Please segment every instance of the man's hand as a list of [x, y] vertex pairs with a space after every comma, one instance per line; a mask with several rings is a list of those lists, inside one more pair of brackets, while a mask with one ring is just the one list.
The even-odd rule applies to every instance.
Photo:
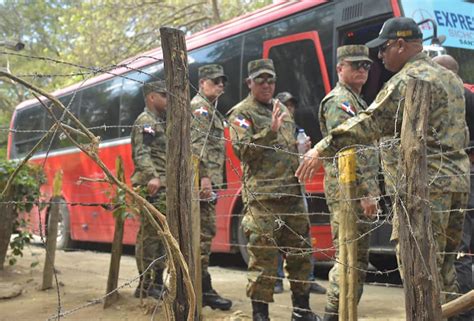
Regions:
[[207, 199], [211, 198], [212, 194], [212, 183], [210, 178], [208, 177], [202, 177], [201, 179], [201, 183], [200, 198], [203, 199]]
[[364, 210], [364, 214], [367, 218], [371, 219], [375, 218], [378, 210], [378, 203], [376, 198], [372, 197], [368, 197], [362, 198], [360, 201], [361, 206]]
[[155, 196], [160, 188], [161, 186], [161, 182], [159, 178], [152, 178], [147, 184], [147, 189], [149, 196]]
[[319, 159], [319, 155], [316, 149], [314, 148], [308, 151], [303, 157], [303, 160], [299, 166], [295, 174], [298, 178], [300, 182], [304, 182], [310, 180], [316, 173], [322, 165], [322, 160]]
[[273, 106], [272, 117], [271, 130], [274, 132], [278, 132], [278, 131], [282, 124], [283, 120], [283, 119], [287, 114], [288, 113], [284, 112], [280, 114], [281, 110], [280, 105], [280, 101], [276, 99], [275, 98]]

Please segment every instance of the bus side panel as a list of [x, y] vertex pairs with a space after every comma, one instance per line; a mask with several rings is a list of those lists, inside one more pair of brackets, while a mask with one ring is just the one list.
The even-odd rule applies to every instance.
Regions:
[[[52, 182], [54, 176], [57, 171], [62, 170], [64, 174], [63, 179], [63, 196], [68, 205], [70, 219], [71, 239], [80, 241], [109, 242], [113, 241], [114, 221], [111, 211], [105, 209], [113, 200], [115, 188], [105, 183], [86, 181], [82, 181], [81, 178], [96, 179], [103, 179], [105, 175], [98, 165], [97, 165], [84, 154], [76, 151], [69, 153], [49, 156], [46, 162], [45, 171], [48, 182]], [[133, 169], [130, 143], [111, 147], [101, 148], [99, 152], [99, 156], [108, 168], [115, 174], [115, 160], [118, 155], [122, 156], [124, 163], [126, 177], [128, 181]], [[136, 235], [139, 224], [137, 218], [133, 217], [125, 221], [124, 244], [135, 244]], [[51, 191], [45, 191], [46, 197], [51, 197]], [[37, 226], [37, 222], [32, 222]]]

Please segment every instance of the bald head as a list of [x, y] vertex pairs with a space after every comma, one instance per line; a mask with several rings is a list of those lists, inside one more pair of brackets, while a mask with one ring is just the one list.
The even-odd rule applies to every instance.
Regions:
[[442, 56], [437, 56], [433, 58], [433, 61], [446, 68], [457, 74], [459, 70], [459, 66], [457, 62], [452, 56], [448, 55], [440, 55]]

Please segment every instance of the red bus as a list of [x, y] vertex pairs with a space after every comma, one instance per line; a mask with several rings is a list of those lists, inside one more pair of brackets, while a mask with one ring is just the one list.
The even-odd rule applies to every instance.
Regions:
[[[219, 102], [218, 109], [223, 114], [249, 93], [243, 81], [248, 61], [264, 57], [273, 58], [278, 76], [276, 92], [288, 91], [299, 97], [299, 107], [295, 115], [296, 124], [302, 126], [315, 144], [321, 137], [316, 116], [320, 101], [337, 81], [335, 63], [336, 49], [339, 45], [364, 43], [376, 37], [384, 21], [390, 17], [404, 15], [412, 17], [418, 21], [431, 17], [438, 25], [438, 32], [448, 37], [444, 45], [448, 53], [455, 57], [461, 65], [460, 75], [466, 82], [474, 83], [474, 44], [472, 40], [474, 19], [464, 14], [473, 11], [473, 4], [459, 0], [450, 1], [449, 8], [443, 0], [348, 0], [334, 1], [317, 0], [313, 1], [282, 1], [187, 37], [189, 68], [193, 95], [197, 82], [197, 68], [203, 64], [216, 63], [223, 65], [230, 82]], [[126, 175], [128, 179], [133, 169], [130, 145], [130, 127], [144, 106], [141, 88], [143, 83], [155, 78], [164, 78], [161, 49], [157, 48], [125, 61], [117, 69], [54, 93], [82, 122], [101, 138], [100, 156], [109, 168], [114, 168], [115, 157], [121, 154], [125, 162]], [[80, 177], [103, 178], [101, 170], [60, 135], [54, 135], [33, 158], [33, 162], [44, 163], [48, 183], [41, 188], [46, 200], [51, 197], [53, 176], [56, 171], [62, 170], [64, 174], [61, 234], [59, 246], [68, 247], [76, 241], [111, 242], [114, 226], [112, 214], [98, 204], [110, 202], [108, 184], [80, 182]], [[240, 167], [228, 142], [226, 149], [227, 188], [220, 191], [217, 206], [217, 234], [211, 246], [214, 252], [242, 252], [245, 259], [245, 239], [239, 229], [240, 217], [243, 208], [240, 196]], [[8, 145], [8, 156], [13, 159], [24, 157], [53, 123], [36, 99], [20, 103], [13, 115]], [[305, 188], [310, 195], [309, 206], [316, 259], [329, 262], [333, 255], [328, 213], [323, 194], [323, 172]], [[362, 92], [369, 104], [391, 74], [384, 69], [374, 50], [371, 55], [375, 62]], [[390, 226], [384, 219], [372, 234], [371, 254], [393, 255], [393, 249], [389, 242]], [[48, 210], [36, 211], [29, 215], [32, 230], [37, 234], [48, 220]], [[135, 217], [126, 220], [124, 244], [134, 244], [139, 222]], [[433, 32], [429, 24], [423, 24], [422, 29], [428, 34]], [[68, 123], [67, 117], [63, 117], [63, 122]]]

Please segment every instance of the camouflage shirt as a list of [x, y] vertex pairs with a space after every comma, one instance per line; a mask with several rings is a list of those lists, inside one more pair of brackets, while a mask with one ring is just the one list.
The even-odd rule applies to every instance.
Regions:
[[[364, 100], [347, 86], [338, 82], [334, 89], [322, 100], [319, 110], [319, 119], [321, 131], [324, 138], [334, 128], [368, 108]], [[369, 195], [376, 196], [380, 194], [378, 183], [378, 171], [379, 167], [378, 154], [375, 149], [359, 148], [357, 151], [357, 197], [365, 197]], [[332, 203], [340, 199], [337, 162], [333, 160], [325, 160], [324, 164], [325, 174], [324, 188], [327, 202]]]
[[299, 164], [298, 160], [295, 136], [295, 124], [286, 107], [281, 103], [281, 111], [287, 113], [277, 134], [271, 130], [272, 112], [273, 106], [261, 104], [250, 94], [249, 96], [231, 109], [229, 118], [231, 139], [236, 156], [240, 159], [243, 172], [243, 200], [255, 200], [274, 199], [290, 195], [301, 195], [301, 188], [298, 180], [293, 176]]
[[200, 177], [210, 177], [212, 182], [222, 188], [224, 171], [225, 150], [224, 139], [224, 127], [225, 121], [223, 117], [209, 101], [202, 96], [202, 94], [197, 94], [191, 101], [191, 109], [193, 113], [193, 118], [191, 126], [191, 137], [193, 153], [201, 158], [199, 167]]
[[[468, 134], [465, 119], [464, 97], [462, 83], [453, 73], [434, 63], [425, 53], [418, 53], [407, 62], [401, 70], [388, 81], [369, 108], [331, 131], [328, 136], [319, 142], [316, 147], [321, 157], [329, 157], [345, 146], [356, 144], [367, 144], [386, 136], [394, 138], [396, 143], [394, 148], [391, 152], [393, 159], [398, 159], [399, 138], [403, 114], [403, 106], [407, 83], [408, 79], [419, 79], [429, 82], [432, 88], [428, 124], [427, 143], [429, 184], [432, 191], [463, 192], [469, 192], [469, 159], [464, 149], [467, 145]], [[396, 178], [397, 169], [394, 162], [388, 163], [384, 160], [386, 167], [392, 177]], [[382, 153], [382, 158], [386, 158], [386, 153]]]
[[159, 178], [163, 187], [166, 186], [166, 146], [167, 142], [166, 133], [166, 124], [165, 115], [158, 116], [146, 108], [137, 118], [135, 122], [131, 133], [132, 157], [135, 168], [133, 173], [131, 179], [133, 185], [146, 185], [152, 178]]

